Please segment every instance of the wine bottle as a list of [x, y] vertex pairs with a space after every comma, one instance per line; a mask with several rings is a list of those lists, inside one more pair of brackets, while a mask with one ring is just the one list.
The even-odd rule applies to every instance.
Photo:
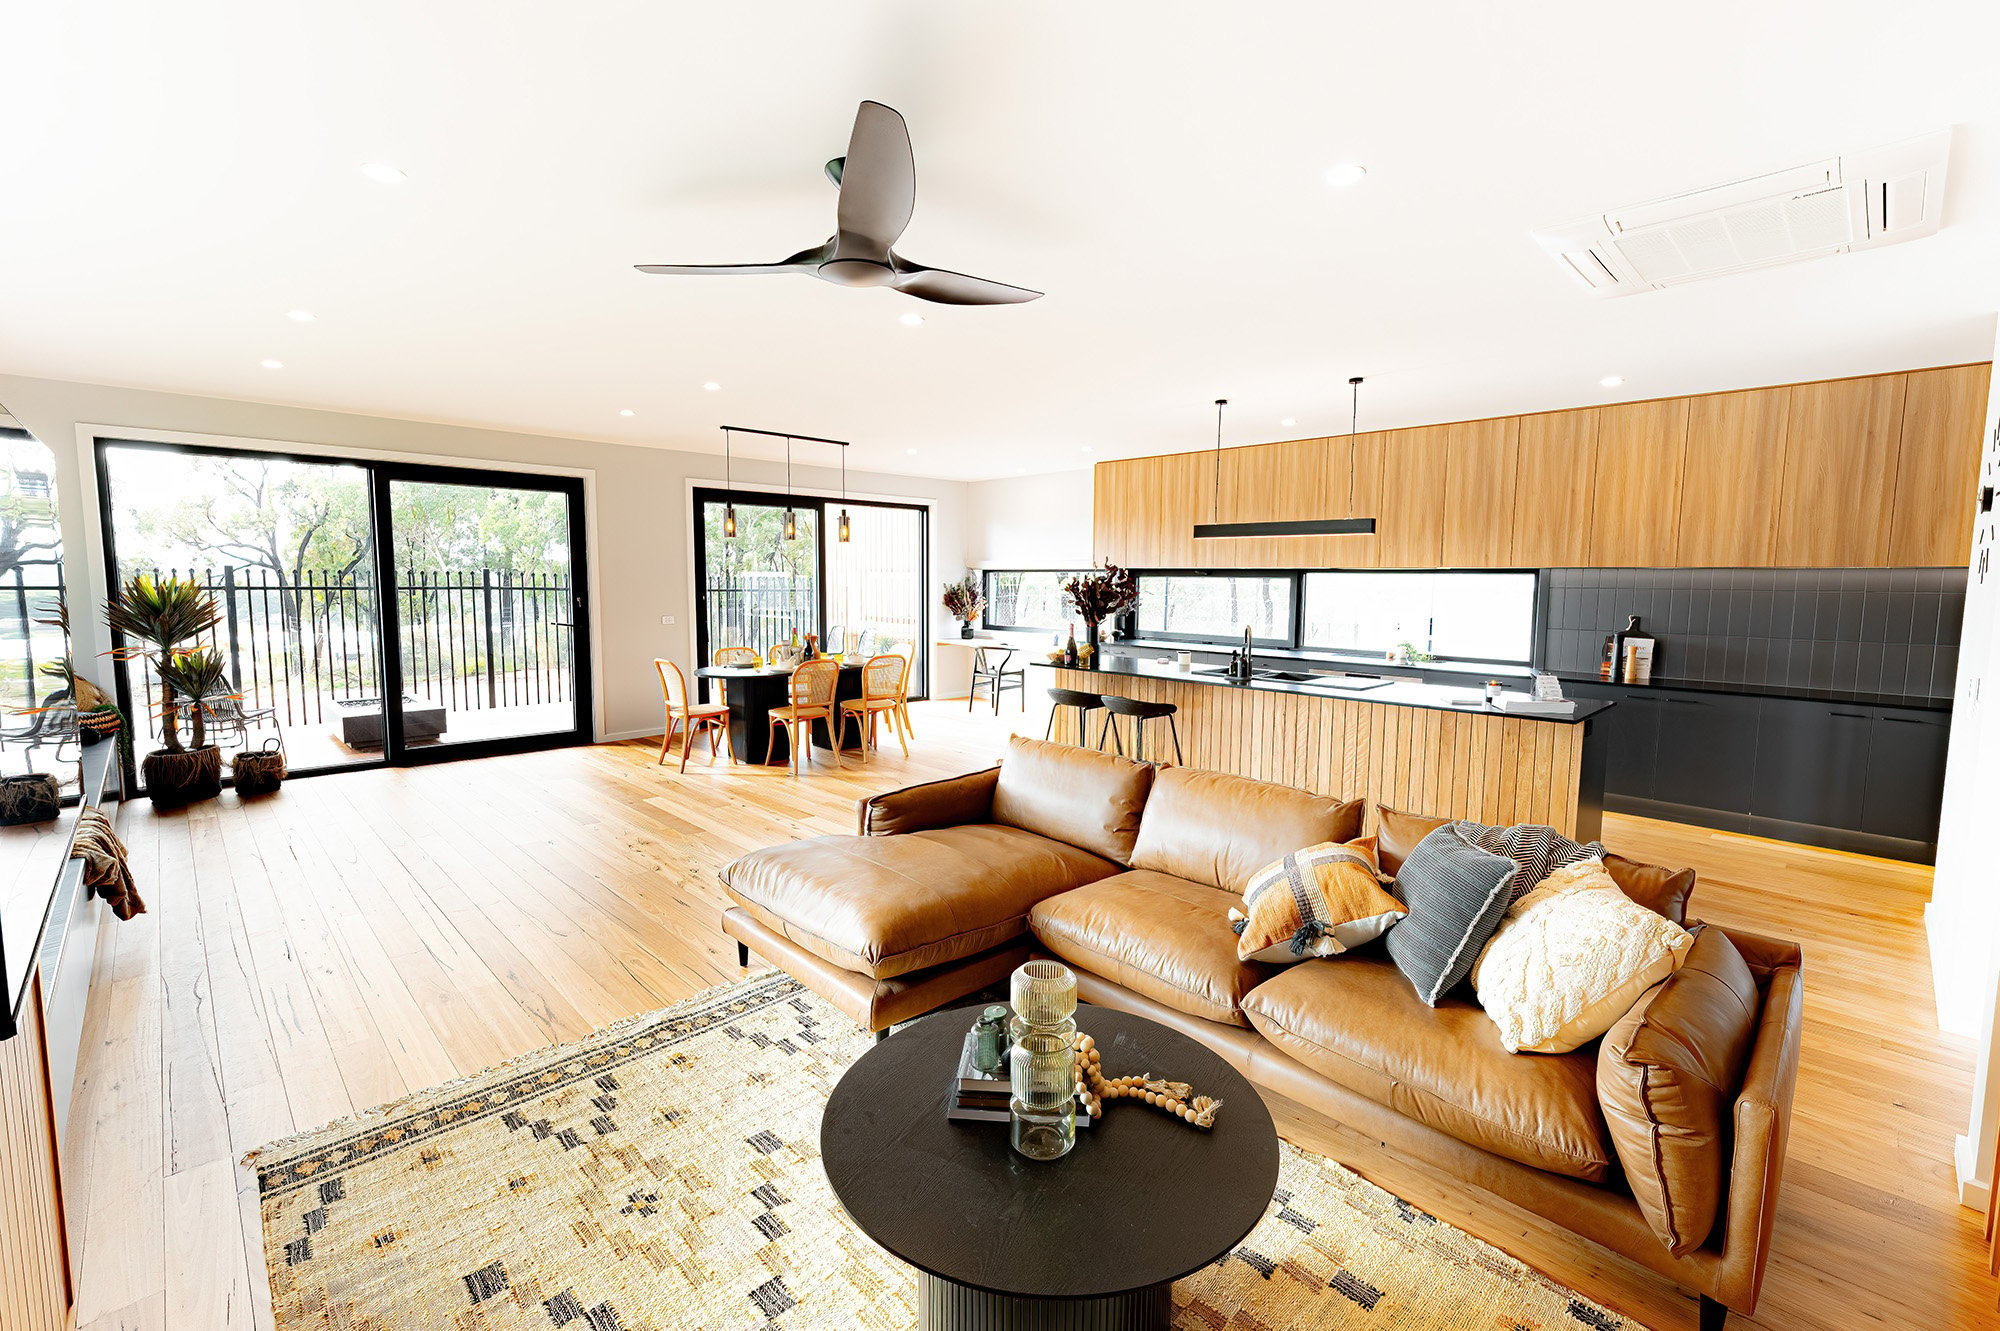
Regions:
[[1068, 635], [1064, 653], [1064, 665], [1074, 668], [1079, 665], [1080, 661], [1078, 646], [1074, 632], [1074, 622], [1068, 625]]

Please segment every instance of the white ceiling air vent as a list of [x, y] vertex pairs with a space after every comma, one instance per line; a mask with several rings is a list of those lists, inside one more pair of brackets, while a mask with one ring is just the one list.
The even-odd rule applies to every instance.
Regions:
[[1859, 154], [1823, 161], [1616, 210], [1570, 224], [1534, 231], [1535, 241], [1594, 296], [1624, 295], [1793, 261], [1918, 239], [1938, 231], [1952, 131], [1948, 129]]

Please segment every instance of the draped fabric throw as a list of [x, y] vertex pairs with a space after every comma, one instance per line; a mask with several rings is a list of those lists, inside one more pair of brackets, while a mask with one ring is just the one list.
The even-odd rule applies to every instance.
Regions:
[[84, 882], [93, 894], [105, 899], [120, 920], [129, 920], [147, 909], [137, 891], [129, 867], [126, 849], [107, 818], [97, 808], [84, 808], [79, 815], [78, 827], [71, 849], [71, 857], [85, 861]]

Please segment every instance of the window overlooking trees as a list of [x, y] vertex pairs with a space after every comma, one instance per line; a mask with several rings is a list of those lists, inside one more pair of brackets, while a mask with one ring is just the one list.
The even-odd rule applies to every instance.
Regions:
[[1001, 630], [1059, 630], [1078, 617], [1062, 591], [1062, 584], [1081, 571], [1009, 570], [986, 570], [983, 574], [983, 589], [986, 601], [983, 622], [986, 627]]
[[1240, 641], [1245, 626], [1250, 627], [1254, 641], [1271, 645], [1289, 645], [1291, 633], [1293, 582], [1290, 576], [1158, 575], [1139, 577], [1140, 597], [1136, 613], [1138, 630], [1142, 635]]

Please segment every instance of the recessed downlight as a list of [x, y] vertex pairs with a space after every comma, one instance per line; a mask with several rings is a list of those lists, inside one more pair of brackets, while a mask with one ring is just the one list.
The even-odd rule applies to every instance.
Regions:
[[1625, 382], [1624, 376], [1611, 375], [1603, 377], [1599, 381], [1600, 386], [1606, 388], [1614, 388], [1622, 386]]
[[621, 409], [619, 413], [621, 417], [625, 417], [629, 418], [635, 415], [634, 409]]
[[294, 309], [287, 312], [287, 318], [293, 321], [303, 323], [316, 322], [316, 317], [312, 312], [302, 309]]
[[903, 326], [913, 328], [922, 326], [926, 321], [921, 314], [910, 312], [899, 315], [899, 321]]
[[1325, 183], [1331, 188], [1343, 188], [1351, 186], [1365, 179], [1368, 173], [1365, 167], [1357, 163], [1341, 163], [1330, 167], [1324, 174]]
[[1081, 453], [1089, 454], [1094, 452], [1094, 447], [1089, 445], [1081, 446]]
[[270, 370], [279, 370], [284, 368], [284, 363], [280, 360], [273, 358], [267, 358], [260, 361], [261, 367]]
[[1281, 419], [1279, 423], [1281, 427], [1286, 428], [1296, 427], [1297, 423], [1297, 419], [1288, 417]]
[[407, 173], [387, 162], [375, 161], [363, 164], [360, 168], [361, 173], [370, 180], [383, 185], [395, 185], [407, 181]]
[[906, 454], [914, 456], [918, 453], [918, 448], [910, 447], [905, 450]]
[[720, 383], [715, 381], [705, 381], [702, 386], [705, 391], [715, 392], [720, 391], [721, 387]]

